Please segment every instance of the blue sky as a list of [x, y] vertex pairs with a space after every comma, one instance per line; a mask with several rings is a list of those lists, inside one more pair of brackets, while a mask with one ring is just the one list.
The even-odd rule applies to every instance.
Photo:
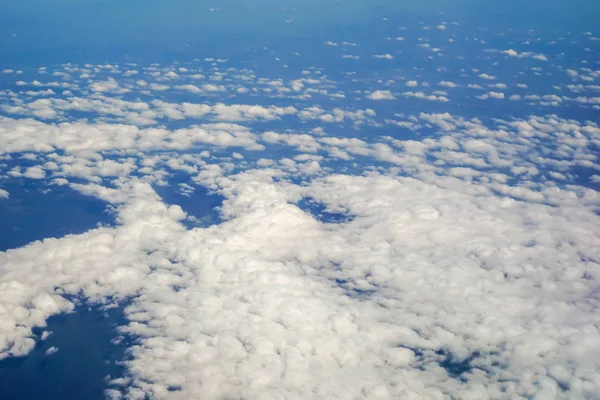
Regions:
[[71, 397], [106, 399], [277, 399], [501, 398], [586, 399], [599, 397], [600, 346], [598, 329], [600, 212], [600, 125], [600, 36], [594, 24], [600, 5], [582, 1], [430, 2], [348, 1], [9, 1], [0, 3], [0, 392], [12, 398], [39, 396], [19, 388], [27, 381], [58, 399], [67, 387]]
[[[575, 30], [589, 30], [594, 28], [600, 8], [595, 2], [555, 0], [551, 1], [510, 1], [499, 3], [465, 0], [449, 3], [442, 1], [409, 2], [369, 1], [274, 1], [260, 0], [251, 2], [236, 0], [223, 1], [159, 0], [144, 1], [80, 0], [45, 1], [37, 0], [7, 0], [0, 3], [0, 50], [4, 62], [11, 60], [35, 60], [35, 55], [45, 60], [52, 60], [52, 53], [73, 57], [75, 52], [86, 52], [86, 56], [99, 52], [105, 57], [122, 57], [126, 54], [144, 54], [150, 51], [155, 55], [190, 44], [205, 44], [226, 47], [232, 45], [245, 46], [257, 40], [275, 40], [316, 36], [341, 26], [358, 26], [378, 21], [382, 14], [391, 15], [406, 21], [435, 16], [442, 10], [447, 17], [469, 26], [487, 27], [510, 27], [514, 29], [545, 29], [564, 33]], [[291, 19], [295, 20], [292, 25], [285, 22]]]

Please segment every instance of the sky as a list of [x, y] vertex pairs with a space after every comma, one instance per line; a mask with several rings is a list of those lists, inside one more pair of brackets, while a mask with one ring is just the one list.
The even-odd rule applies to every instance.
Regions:
[[597, 3], [583, 0], [521, 1], [511, 0], [500, 3], [471, 0], [462, 0], [450, 3], [440, 0], [429, 0], [421, 2], [377, 0], [368, 2], [355, 0], [309, 0], [305, 1], [257, 0], [252, 1], [234, 0], [208, 1], [184, 0], [130, 0], [126, 1], [108, 0], [5, 0], [0, 5], [0, 50], [2, 62], [14, 63], [21, 60], [31, 62], [36, 58], [60, 63], [84, 53], [88, 63], [98, 53], [103, 57], [129, 54], [158, 56], [169, 51], [176, 51], [183, 46], [215, 46], [213, 52], [223, 51], [222, 41], [227, 41], [228, 46], [243, 47], [265, 40], [274, 41], [320, 36], [329, 31], [378, 23], [383, 14], [406, 19], [432, 17], [443, 11], [446, 16], [469, 26], [555, 30], [561, 32], [594, 30], [600, 7]]
[[600, 5], [582, 1], [424, 1], [212, 1], [10, 0], [0, 3], [0, 398], [10, 399], [69, 398], [108, 399], [590, 399], [600, 398], [600, 271], [600, 163], [600, 36], [595, 25]]

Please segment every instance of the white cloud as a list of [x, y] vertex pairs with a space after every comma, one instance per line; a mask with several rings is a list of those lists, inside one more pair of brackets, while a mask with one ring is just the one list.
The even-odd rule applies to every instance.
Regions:
[[124, 93], [130, 90], [123, 88], [121, 88], [117, 81], [113, 77], [109, 77], [107, 81], [98, 81], [92, 82], [88, 85], [92, 91], [99, 92], [105, 92]]
[[422, 92], [414, 92], [408, 91], [410, 92], [406, 92], [402, 93], [403, 96], [408, 97], [422, 99], [432, 101], [448, 102], [448, 98], [444, 96], [428, 95]]
[[531, 58], [542, 61], [548, 61], [548, 60], [546, 56], [542, 54], [538, 54], [530, 52], [525, 52], [519, 53], [512, 49], [508, 49], [510, 50], [505, 50], [500, 52], [511, 57], [524, 58]]
[[[148, 392], [168, 394], [167, 387], [179, 386], [179, 397], [261, 396], [290, 391], [302, 398], [318, 388], [327, 398], [341, 392], [351, 397], [375, 391], [394, 398], [406, 392], [421, 397], [474, 391], [480, 383], [476, 380], [456, 381], [438, 366], [450, 357], [476, 357], [478, 366], [493, 371], [483, 379], [490, 391], [501, 391], [502, 384], [494, 379], [497, 374], [523, 371], [521, 365], [543, 366], [578, 357], [577, 345], [596, 340], [584, 330], [569, 331], [567, 336], [552, 324], [541, 332], [552, 343], [552, 360], [521, 350], [535, 347], [540, 339], [540, 332], [527, 330], [531, 320], [540, 321], [556, 316], [558, 304], [569, 318], [588, 318], [587, 311], [568, 306], [568, 284], [557, 280], [554, 269], [536, 271], [533, 277], [518, 264], [534, 255], [538, 260], [555, 265], [559, 253], [575, 259], [577, 253], [557, 246], [568, 224], [576, 223], [582, 234], [571, 237], [584, 245], [593, 239], [584, 239], [597, 229], [579, 209], [564, 212], [524, 230], [522, 215], [543, 216], [549, 212], [549, 206], [514, 202], [489, 194], [482, 197], [469, 197], [469, 185], [454, 181], [448, 189], [440, 176], [436, 185], [402, 177], [336, 175], [318, 179], [305, 187], [270, 180], [273, 172], [253, 171], [223, 179], [218, 186], [227, 199], [221, 211], [229, 221], [214, 228], [185, 231], [176, 221], [183, 217], [180, 209], [165, 206], [148, 185], [137, 182], [120, 187], [118, 198], [97, 187], [98, 195], [119, 205], [120, 227], [96, 229], [83, 235], [48, 241], [0, 255], [20, 270], [21, 285], [0, 294], [25, 299], [61, 286], [73, 292], [81, 288], [92, 298], [142, 292], [127, 309], [129, 333], [141, 336], [127, 365], [135, 372], [127, 389], [130, 394]], [[360, 217], [332, 231], [292, 204], [300, 196], [309, 196], [327, 205], [331, 210], [340, 209]], [[30, 284], [23, 264], [34, 257], [28, 268], [42, 264], [45, 257], [67, 247], [71, 251], [63, 256], [62, 270], [71, 271], [68, 279], [59, 273], [36, 283], [36, 291], [26, 294]], [[32, 302], [41, 316], [60, 310], [59, 298], [37, 295]], [[537, 304], [533, 315], [530, 308], [532, 296], [545, 296], [538, 279], [556, 285], [551, 305]], [[467, 168], [449, 170], [451, 175], [470, 178], [478, 175]], [[414, 387], [406, 383], [404, 373], [429, 385]], [[540, 249], [526, 246], [532, 236], [545, 241]], [[574, 368], [565, 372], [569, 379], [584, 379]], [[520, 374], [516, 387], [529, 385], [529, 378]], [[545, 372], [537, 372], [536, 381], [553, 378]], [[514, 196], [532, 196], [532, 192], [511, 190]], [[295, 372], [288, 378], [282, 375], [284, 367]], [[473, 321], [472, 315], [487, 315], [483, 321]], [[570, 263], [566, 271], [585, 266]], [[343, 288], [333, 284], [334, 280], [347, 282]], [[509, 190], [507, 186], [496, 185], [498, 191]], [[126, 237], [128, 246], [117, 245]], [[163, 249], [148, 254], [147, 248]], [[381, 232], [386, 232], [387, 240], [382, 242]], [[151, 271], [146, 265], [161, 265]], [[574, 334], [578, 340], [565, 342]], [[338, 268], [323, 268], [334, 263]]]
[[209, 84], [205, 84], [201, 86], [203, 90], [209, 92], [218, 92], [225, 91], [226, 89], [224, 86], [220, 85]]
[[[152, 82], [149, 86], [149, 87], [151, 90], [160, 91], [165, 91], [169, 89], [170, 88], [168, 85], [153, 83]], [[139, 84], [139, 81], [138, 82]]]
[[478, 99], [485, 100], [490, 98], [495, 99], [504, 99], [505, 97], [504, 93], [500, 92], [497, 92], [491, 91], [487, 93], [482, 95], [476, 96]]
[[[91, 125], [80, 123], [69, 123], [58, 125], [50, 125], [30, 120], [23, 123], [12, 119], [0, 118], [0, 154], [9, 152], [32, 151], [50, 152], [58, 149], [71, 153], [92, 151], [125, 150], [138, 150], [161, 149], [182, 150], [202, 143], [226, 147], [244, 147], [248, 149], [259, 149], [263, 148], [255, 140], [255, 136], [244, 127], [233, 124], [206, 124], [194, 127], [179, 129], [172, 132], [162, 128], [140, 129], [134, 126], [101, 124]], [[26, 136], [18, 136], [26, 132]]]
[[440, 86], [450, 88], [454, 88], [458, 86], [454, 83], [449, 81], [441, 81], [437, 84]]
[[389, 90], [376, 90], [368, 95], [368, 98], [372, 100], [392, 100], [396, 99], [393, 95]]
[[23, 175], [28, 178], [35, 179], [43, 179], [46, 175], [45, 171], [39, 167], [35, 166], [33, 167], [27, 168], [27, 169]]
[[[0, 151], [3, 157], [28, 151], [26, 167], [1, 167], [5, 177], [48, 174], [48, 183], [64, 185], [110, 203], [116, 214], [116, 226], [95, 228], [84, 233], [35, 242], [0, 254], [0, 358], [25, 354], [35, 346], [31, 328], [43, 325], [50, 315], [74, 309], [67, 296], [78, 295], [99, 302], [130, 298], [125, 329], [137, 339], [127, 363], [128, 375], [115, 382], [110, 396], [173, 398], [417, 398], [592, 397], [596, 391], [600, 357], [593, 302], [596, 295], [599, 228], [596, 192], [576, 184], [572, 175], [576, 167], [597, 168], [593, 146], [600, 132], [597, 124], [552, 116], [507, 119], [460, 117], [449, 113], [405, 115], [399, 110], [391, 117], [377, 108], [310, 105], [293, 97], [280, 102], [300, 106], [269, 106], [261, 96], [278, 96], [278, 88], [288, 88], [295, 97], [308, 87], [333, 93], [342, 92], [333, 79], [314, 68], [297, 92], [290, 81], [258, 80], [245, 73], [243, 83], [257, 97], [256, 104], [171, 103], [169, 87], [154, 101], [113, 99], [99, 93], [70, 99], [9, 100], [12, 108], [55, 113], [56, 123], [0, 117]], [[152, 185], [166, 183], [174, 170], [190, 178], [177, 188], [191, 194], [199, 183], [224, 196], [218, 225], [188, 229], [181, 222], [188, 217], [181, 207], [164, 203]], [[596, 105], [594, 98], [531, 93], [529, 101]], [[343, 223], [330, 223], [298, 206], [302, 200], [318, 203], [326, 214], [339, 214]], [[91, 110], [98, 118], [122, 118], [118, 123], [66, 120], [71, 111]], [[405, 93], [406, 97], [448, 102], [444, 91]], [[145, 128], [123, 123], [134, 119], [163, 120], [165, 126]], [[415, 131], [411, 138], [379, 136], [400, 127]], [[215, 122], [193, 126], [184, 118], [203, 118]], [[382, 87], [395, 88], [403, 84], [381, 79]], [[486, 98], [503, 98], [505, 93], [484, 91]], [[223, 71], [223, 82], [241, 71]], [[337, 133], [353, 128], [350, 138]], [[184, 128], [168, 126], [172, 119]], [[151, 94], [143, 87], [140, 99]], [[364, 86], [353, 95], [367, 94]], [[239, 86], [227, 83], [223, 90]]]
[[176, 89], [188, 91], [188, 92], [198, 94], [204, 92], [200, 88], [194, 85], [190, 84], [185, 84], [187, 85], [181, 85], [175, 86]]
[[40, 337], [40, 340], [44, 341], [45, 340], [53, 334], [53, 332], [51, 331], [44, 331]]
[[495, 80], [496, 78], [495, 76], [489, 75], [485, 73], [483, 73], [478, 75], [480, 79], [481, 78], [487, 80]]

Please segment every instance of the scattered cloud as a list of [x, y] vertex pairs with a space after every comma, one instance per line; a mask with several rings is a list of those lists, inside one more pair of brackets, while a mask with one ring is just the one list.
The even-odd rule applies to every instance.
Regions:
[[[117, 219], [113, 226], [100, 226], [80, 234], [46, 239], [0, 253], [0, 358], [25, 355], [36, 345], [33, 327], [43, 327], [49, 316], [74, 310], [73, 295], [106, 305], [127, 300], [123, 333], [135, 338], [123, 377], [113, 377], [108, 394], [110, 398], [276, 398], [280, 396], [334, 398], [485, 398], [522, 397], [593, 398], [596, 388], [600, 344], [596, 328], [597, 266], [600, 231], [597, 210], [598, 156], [594, 151], [600, 128], [589, 116], [600, 104], [595, 83], [600, 73], [583, 62], [567, 68], [553, 63], [561, 58], [549, 52], [542, 72], [534, 53], [500, 50], [481, 58], [482, 70], [501, 71], [502, 83], [444, 48], [457, 62], [440, 65], [443, 56], [427, 52], [423, 63], [435, 62], [436, 74], [429, 76], [424, 66], [372, 75], [363, 73], [358, 62], [344, 62], [343, 72], [317, 65], [268, 77], [217, 58], [170, 65], [70, 65], [34, 70], [35, 78], [4, 72], [12, 85], [0, 94], [0, 175], [7, 180], [18, 178], [50, 191], [58, 184], [105, 201]], [[158, 196], [158, 189], [175, 181], [178, 192], [191, 197], [200, 187], [222, 196], [218, 223], [208, 226], [189, 211]], [[366, 52], [340, 39], [339, 52], [349, 49], [366, 58], [376, 52], [386, 58], [396, 40]], [[534, 72], [551, 85], [525, 84]], [[16, 195], [0, 188], [2, 202], [15, 202]], [[490, 82], [469, 83], [475, 75]], [[503, 114], [493, 112], [501, 99]]]
[[368, 98], [372, 100], [393, 100], [397, 98], [393, 96], [393, 94], [388, 90], [377, 90], [368, 95]]

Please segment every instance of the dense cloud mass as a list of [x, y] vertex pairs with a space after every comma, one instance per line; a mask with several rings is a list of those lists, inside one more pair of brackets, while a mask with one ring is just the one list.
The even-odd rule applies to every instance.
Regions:
[[[13, 70], [4, 71], [13, 85], [0, 93], [0, 203], [13, 199], [6, 182], [36, 180], [50, 191], [62, 186], [104, 201], [117, 221], [79, 234], [41, 240], [0, 253], [0, 359], [28, 354], [40, 338], [32, 333], [52, 315], [74, 310], [73, 298], [83, 298], [103, 306], [125, 305], [126, 322], [120, 332], [133, 338], [124, 376], [112, 380], [106, 394], [109, 399], [505, 399], [591, 399], [600, 397], [600, 274], [599, 166], [600, 127], [589, 115], [598, 115], [598, 71], [585, 67], [574, 69], [559, 66], [560, 56], [505, 48], [491, 49], [485, 46], [480, 53], [490, 58], [490, 70], [463, 69], [459, 79], [437, 76], [429, 79], [408, 68], [364, 79], [353, 71], [333, 78], [323, 69], [306, 67], [295, 76], [267, 78], [252, 70], [225, 66], [228, 60], [209, 60], [169, 65], [62, 65], [27, 81]], [[160, 197], [157, 189], [174, 183], [186, 197], [203, 187], [223, 197], [216, 223], [198, 223], [197, 217]], [[520, 70], [526, 62], [528, 74], [541, 66], [553, 71], [558, 94], [530, 90], [526, 78], [510, 78], [491, 61]], [[447, 35], [444, 45], [394, 38], [393, 45], [416, 47], [424, 59], [452, 54], [453, 24], [438, 23], [435, 35]], [[398, 54], [365, 52], [348, 58], [345, 48], [359, 54], [360, 44], [327, 40], [324, 46], [345, 62], [393, 63]], [[476, 116], [449, 105], [467, 99], [475, 103], [496, 102], [527, 109], [524, 114]]]

